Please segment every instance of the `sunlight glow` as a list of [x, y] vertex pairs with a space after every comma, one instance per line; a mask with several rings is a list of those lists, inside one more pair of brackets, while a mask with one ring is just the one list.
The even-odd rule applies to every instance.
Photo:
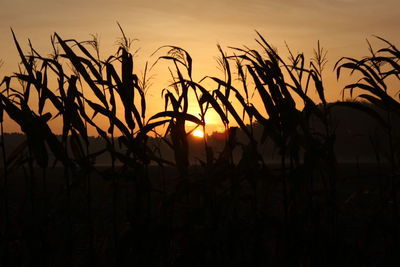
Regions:
[[193, 131], [192, 135], [193, 133], [193, 136], [200, 138], [203, 138], [204, 136], [204, 132], [202, 130], [196, 129], [197, 130]]

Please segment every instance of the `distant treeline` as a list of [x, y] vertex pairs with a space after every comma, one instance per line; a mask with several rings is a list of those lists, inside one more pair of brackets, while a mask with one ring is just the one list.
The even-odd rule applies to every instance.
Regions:
[[[376, 151], [382, 154], [382, 158], [387, 158], [388, 154], [385, 136], [385, 132], [377, 122], [367, 114], [345, 107], [334, 107], [331, 112], [334, 126], [336, 129], [336, 139], [334, 145], [335, 152], [338, 162], [357, 163], [355, 162], [376, 163]], [[189, 136], [190, 154], [190, 159], [191, 163], [196, 165], [205, 160], [204, 148], [202, 146], [202, 140], [193, 136]], [[273, 145], [272, 141], [269, 140], [263, 144], [259, 144], [259, 150], [263, 157], [265, 163], [279, 163], [280, 159], [277, 147]], [[15, 151], [26, 139], [25, 134], [19, 133], [5, 133], [4, 137], [7, 154]], [[208, 144], [217, 154], [221, 153], [224, 147], [226, 140], [226, 133], [222, 132], [213, 132], [207, 136]], [[170, 148], [159, 138], [153, 137], [149, 137], [148, 143], [150, 147], [159, 148], [159, 152], [163, 157], [169, 161], [173, 161], [173, 154]], [[88, 137], [90, 152], [94, 153], [106, 149], [106, 143], [101, 137]], [[108, 166], [111, 159], [109, 153], [102, 153], [95, 158], [95, 165]], [[257, 122], [253, 125], [255, 136], [261, 137], [263, 129]], [[238, 143], [242, 144], [246, 144], [246, 135], [238, 128]], [[239, 160], [243, 151], [239, 145], [234, 151], [234, 159]], [[321, 133], [323, 129], [317, 122], [312, 128], [317, 132]], [[364, 102], [365, 107], [374, 108], [369, 104]], [[53, 154], [51, 158], [54, 163], [57, 163]], [[122, 146], [118, 150], [123, 151]], [[57, 137], [61, 140], [61, 136]], [[117, 144], [117, 137], [115, 141]]]

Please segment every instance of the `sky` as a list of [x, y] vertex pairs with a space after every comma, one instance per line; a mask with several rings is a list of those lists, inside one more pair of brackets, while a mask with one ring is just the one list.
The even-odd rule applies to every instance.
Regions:
[[[23, 48], [27, 51], [27, 39], [31, 40], [35, 48], [44, 55], [51, 53], [50, 35], [55, 32], [65, 39], [72, 38], [82, 41], [90, 39], [90, 34], [97, 34], [100, 38], [101, 53], [105, 57], [117, 51], [116, 40], [121, 36], [117, 24], [119, 22], [129, 37], [138, 39], [133, 46], [140, 49], [135, 58], [136, 72], [140, 73], [146, 61], [154, 62], [160, 54], [151, 56], [156, 49], [164, 45], [177, 45], [189, 51], [194, 61], [194, 76], [199, 79], [205, 75], [220, 76], [215, 57], [219, 55], [216, 44], [220, 44], [229, 54], [228, 46], [240, 47], [244, 45], [257, 48], [255, 29], [259, 32], [282, 53], [286, 52], [285, 41], [294, 52], [303, 52], [310, 58], [318, 40], [324, 48], [328, 50], [328, 62], [326, 74], [327, 99], [332, 101], [340, 99], [343, 81], [337, 82], [332, 70], [335, 62], [342, 56], [360, 57], [368, 55], [367, 38], [377, 49], [383, 45], [372, 36], [378, 35], [398, 46], [400, 42], [400, 2], [396, 0], [258, 0], [154, 0], [150, 1], [136, 0], [68, 0], [0, 0], [0, 58], [4, 63], [0, 70], [0, 76], [9, 75], [18, 69], [18, 55], [12, 40], [10, 26], [14, 30]], [[169, 79], [162, 76], [167, 66], [159, 65], [152, 70], [155, 80], [148, 93], [151, 103], [149, 109], [150, 115], [162, 110], [164, 102], [161, 97], [161, 90], [168, 85]]]

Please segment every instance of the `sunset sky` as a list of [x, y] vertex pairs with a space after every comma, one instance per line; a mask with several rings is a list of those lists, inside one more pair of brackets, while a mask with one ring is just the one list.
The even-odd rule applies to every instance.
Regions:
[[[161, 45], [176, 45], [184, 48], [190, 52], [194, 60], [195, 77], [199, 79], [205, 75], [220, 75], [215, 59], [218, 55], [217, 42], [229, 52], [228, 46], [247, 46], [256, 47], [254, 30], [258, 31], [281, 52], [285, 54], [285, 40], [294, 52], [303, 52], [310, 58], [318, 40], [328, 51], [329, 62], [326, 73], [327, 93], [329, 101], [339, 99], [342, 85], [337, 83], [332, 71], [334, 63], [342, 56], [361, 57], [369, 54], [365, 38], [370, 39], [376, 48], [382, 44], [374, 39], [372, 35], [378, 35], [389, 40], [396, 45], [400, 45], [400, 2], [396, 0], [273, 0], [189, 0], [155, 0], [151, 1], [133, 0], [80, 0], [61, 1], [39, 0], [0, 0], [0, 58], [5, 62], [0, 70], [0, 76], [8, 75], [17, 70], [18, 57], [10, 31], [10, 26], [14, 29], [20, 42], [26, 51], [28, 37], [38, 50], [45, 55], [51, 53], [50, 36], [53, 32], [57, 32], [64, 38], [73, 38], [81, 41], [90, 39], [90, 34], [99, 34], [102, 54], [105, 57], [116, 51], [116, 41], [120, 34], [116, 22], [119, 22], [128, 36], [139, 39], [134, 44], [135, 48], [140, 48], [137, 58], [136, 70], [139, 74], [146, 59], [153, 63], [157, 56], [149, 57]], [[168, 78], [157, 77], [157, 68], [164, 68], [161, 64], [155, 68], [152, 73], [160, 82], [154, 83], [148, 94], [153, 100], [149, 111], [150, 115], [162, 109], [163, 105], [160, 92], [168, 83]]]

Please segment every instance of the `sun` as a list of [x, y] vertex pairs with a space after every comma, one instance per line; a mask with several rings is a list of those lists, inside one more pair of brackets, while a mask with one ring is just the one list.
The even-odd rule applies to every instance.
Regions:
[[204, 132], [201, 130], [197, 129], [193, 131], [192, 135], [198, 138], [203, 138], [204, 136]]

